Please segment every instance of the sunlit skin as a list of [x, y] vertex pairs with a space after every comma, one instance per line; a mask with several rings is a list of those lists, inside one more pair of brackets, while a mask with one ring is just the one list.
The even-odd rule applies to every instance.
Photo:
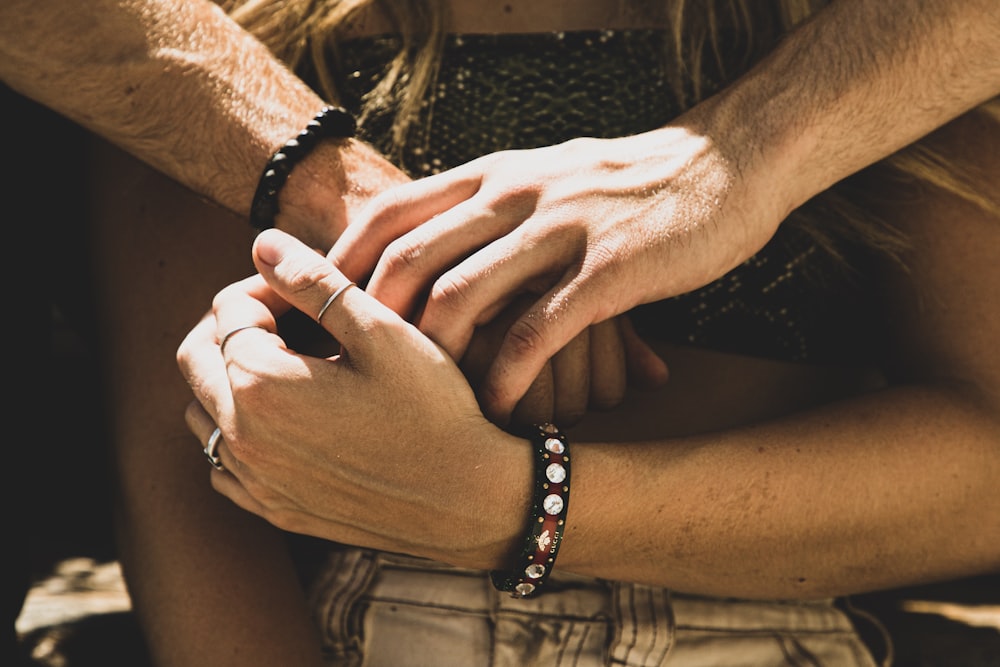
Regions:
[[[319, 465], [294, 499], [274, 492], [296, 462], [269, 429], [226, 400], [217, 345], [220, 326], [209, 319], [193, 331], [183, 354], [190, 384], [177, 371], [175, 351], [221, 289], [253, 273], [246, 216], [262, 164], [325, 103], [204, 0], [11, 0], [0, 5], [0, 73], [7, 84], [72, 118], [133, 156], [99, 142], [92, 157], [91, 214], [120, 488], [119, 547], [132, 601], [158, 665], [322, 665], [317, 642], [282, 535], [241, 505], [287, 526], [333, 536], [337, 512], [298, 511], [324, 489]], [[607, 565], [601, 554], [630, 540], [608, 505], [626, 479], [637, 482], [658, 521], [631, 547], [640, 558], [633, 577], [706, 593], [810, 596], [951, 576], [997, 568], [997, 557], [983, 536], [998, 532], [996, 499], [983, 480], [996, 479], [996, 321], [982, 305], [996, 299], [996, 268], [984, 252], [997, 246], [995, 222], [945, 197], [894, 212], [923, 249], [912, 256], [914, 283], [902, 281], [888, 302], [901, 329], [895, 375], [908, 383], [813, 413], [784, 414], [873, 387], [869, 377], [670, 347], [656, 348], [670, 366], [670, 381], [655, 393], [630, 390], [615, 417], [596, 413], [567, 428], [575, 442], [573, 513], [559, 566], [596, 575]], [[901, 3], [836, 2], [824, 22], [712, 105], [657, 135], [678, 137], [693, 150], [720, 149], [706, 164], [741, 167], [715, 181], [737, 193], [707, 226], [679, 219], [675, 231], [704, 229], [747, 245], [719, 244], [724, 256], [672, 254], [694, 273], [723, 267], [755, 251], [789, 208], [850, 172], [904, 145], [996, 93], [997, 67], [995, 12], [984, 2], [923, 3], [922, 14]], [[325, 251], [354, 222], [382, 220], [394, 230], [350, 268], [360, 233], [334, 251], [341, 271], [375, 271], [384, 244], [419, 229], [420, 219], [392, 219], [391, 198], [428, 196], [418, 190], [398, 191], [366, 209], [372, 197], [409, 179], [362, 142], [325, 143], [299, 165], [280, 199], [278, 227]], [[463, 401], [469, 428], [496, 464], [478, 500], [493, 503], [481, 523], [453, 533], [468, 541], [451, 551], [468, 564], [500, 564], [522, 522], [526, 468], [518, 440], [490, 424], [477, 402]], [[469, 375], [502, 379], [476, 396], [498, 396], [482, 406], [500, 422], [523, 391], [533, 368], [609, 307], [629, 303], [599, 280], [581, 282], [555, 300], [562, 315], [542, 344], [505, 357], [509, 369], [466, 359]], [[493, 17], [470, 3], [453, 6], [453, 29], [589, 28], [605, 26], [619, 2], [516, 2]], [[414, 349], [407, 361], [441, 382], [432, 395], [469, 395], [445, 354], [352, 288], [331, 316], [362, 318], [374, 313], [399, 344], [385, 354]], [[305, 361], [284, 357], [274, 337], [256, 330], [236, 336], [227, 348], [231, 366], [262, 372], [265, 360], [282, 360], [270, 373], [275, 382], [255, 399], [278, 403]], [[319, 286], [268, 304], [291, 301], [312, 314], [344, 277], [291, 246], [273, 271], [276, 288], [292, 283], [287, 269], [312, 267]], [[394, 473], [408, 472], [394, 504], [410, 493], [404, 518], [447, 505], [448, 497], [426, 498], [427, 486], [394, 432]], [[388, 524], [371, 524], [357, 541], [439, 556], [442, 546]], [[461, 176], [491, 183], [477, 192], [500, 201], [525, 184], [505, 182], [516, 163], [492, 159], [467, 168]], [[302, 400], [279, 416], [304, 431], [333, 416], [329, 397], [299, 385]], [[439, 442], [450, 442], [459, 427], [434, 410], [398, 405]], [[235, 288], [216, 301], [219, 313], [243, 326], [262, 314]], [[960, 123], [942, 137], [995, 156], [994, 134]], [[220, 453], [230, 472], [213, 472], [201, 453], [215, 420], [226, 428]], [[330, 463], [329, 441], [316, 436], [298, 455]], [[353, 437], [379, 435], [368, 410], [357, 409]], [[385, 259], [375, 288], [393, 296], [394, 262]], [[561, 230], [539, 218], [534, 233], [580, 235], [584, 219]], [[461, 350], [467, 331], [431, 331], [451, 350]], [[230, 386], [240, 406], [254, 396], [248, 374]], [[615, 351], [584, 357], [621, 360], [623, 339], [596, 336]], [[880, 498], [879, 470], [907, 483]], [[678, 210], [714, 210], [700, 191]], [[837, 62], [881, 63], [874, 71], [830, 69]], [[457, 321], [466, 327], [495, 305], [491, 299]], [[855, 517], [848, 541], [830, 517]], [[882, 41], [864, 41], [862, 27], [889, 30]], [[745, 211], [771, 211], [752, 228], [746, 229]], [[770, 540], [796, 546], [777, 558], [767, 547]], [[557, 404], [551, 390], [539, 393], [543, 413]], [[924, 303], [948, 305], [917, 313], [915, 289]], [[580, 378], [578, 371], [549, 369], [550, 377]], [[668, 556], [658, 568], [645, 556], [658, 549]], [[946, 543], [968, 545], [960, 554], [940, 554]], [[193, 392], [210, 411], [192, 407], [183, 418]], [[739, 573], [762, 552], [759, 572]], [[878, 20], [883, 10], [913, 23]], [[281, 247], [273, 233], [257, 249]], [[325, 373], [342, 362], [312, 362]], [[447, 319], [430, 311], [427, 326]], [[453, 264], [448, 250], [434, 261]], [[698, 437], [708, 426], [725, 430]]]

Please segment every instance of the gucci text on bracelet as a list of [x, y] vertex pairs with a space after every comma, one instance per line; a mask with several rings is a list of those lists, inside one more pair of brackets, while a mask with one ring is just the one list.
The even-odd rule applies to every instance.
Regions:
[[536, 594], [544, 585], [552, 570], [564, 531], [568, 506], [570, 475], [570, 466], [568, 445], [565, 437], [556, 426], [547, 423], [538, 426], [531, 440], [535, 458], [534, 492], [530, 523], [524, 546], [513, 569], [509, 571], [491, 571], [492, 584], [499, 590], [512, 593], [514, 598], [524, 598]]
[[289, 141], [271, 157], [264, 169], [252, 202], [250, 214], [250, 223], [255, 229], [262, 230], [273, 227], [275, 218], [279, 211], [277, 198], [289, 175], [298, 162], [312, 151], [323, 138], [348, 138], [354, 136], [356, 129], [356, 121], [350, 113], [341, 107], [326, 106], [316, 115], [297, 136]]

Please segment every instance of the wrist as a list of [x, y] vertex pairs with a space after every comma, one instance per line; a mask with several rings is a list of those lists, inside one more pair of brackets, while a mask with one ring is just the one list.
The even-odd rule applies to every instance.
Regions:
[[772, 90], [767, 82], [753, 78], [748, 74], [728, 88], [696, 106], [682, 116], [678, 121], [710, 140], [719, 161], [731, 176], [730, 198], [738, 204], [742, 219], [757, 228], [757, 235], [766, 242], [789, 213], [819, 191], [801, 171], [809, 165], [803, 158], [810, 153], [808, 135], [798, 131], [797, 125], [782, 119], [783, 100], [781, 90]]
[[324, 139], [346, 140], [354, 136], [356, 129], [356, 121], [349, 112], [341, 107], [325, 106], [293, 137], [269, 158], [257, 183], [250, 210], [249, 219], [250, 225], [259, 231], [274, 227], [279, 208], [278, 198], [296, 167], [313, 152]]
[[480, 435], [460, 439], [479, 443], [475, 447], [476, 454], [468, 469], [461, 491], [456, 496], [456, 502], [462, 504], [461, 519], [457, 522], [446, 547], [448, 551], [427, 554], [430, 558], [473, 569], [490, 570], [509, 567], [513, 556], [523, 544], [526, 518], [531, 510], [531, 496], [534, 465], [529, 441], [493, 427], [494, 437], [484, 438]]
[[511, 557], [509, 566], [492, 570], [491, 577], [494, 586], [500, 591], [509, 592], [516, 598], [530, 597], [542, 591], [555, 566], [566, 526], [569, 504], [571, 458], [567, 438], [553, 423], [542, 423], [530, 428], [530, 447], [533, 459], [532, 501], [520, 547]]
[[290, 174], [284, 187], [278, 196], [279, 212], [275, 219], [275, 226], [295, 236], [312, 247], [328, 250], [350, 222], [356, 218], [370, 199], [384, 190], [409, 180], [405, 175], [370, 146], [357, 139], [335, 140], [322, 140], [298, 165]]

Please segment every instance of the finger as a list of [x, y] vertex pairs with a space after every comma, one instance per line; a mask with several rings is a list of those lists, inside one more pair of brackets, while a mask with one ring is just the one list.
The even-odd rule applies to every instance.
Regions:
[[261, 332], [270, 333], [267, 328], [261, 325], [243, 325], [229, 330], [227, 333], [223, 334], [219, 342], [220, 352], [225, 358], [226, 349], [232, 339], [241, 333], [255, 330]]
[[487, 373], [481, 392], [483, 411], [497, 423], [502, 423], [543, 365], [560, 349], [593, 322], [605, 319], [615, 313], [594, 312], [594, 299], [580, 290], [570, 277], [559, 284], [543, 296], [517, 319], [508, 330], [494, 362]]
[[292, 355], [283, 338], [278, 335], [277, 318], [291, 309], [291, 305], [273, 290], [259, 274], [229, 285], [213, 298], [213, 312], [216, 324], [217, 354], [223, 363], [227, 378], [227, 388], [218, 388], [217, 393], [225, 392], [224, 403], [219, 405], [219, 398], [211, 397], [211, 404], [215, 406], [214, 421], [224, 427], [230, 424], [227, 420], [235, 418], [235, 414], [230, 408], [235, 404], [232, 395], [233, 387], [242, 385], [244, 380], [256, 376], [259, 369], [265, 368], [273, 371], [283, 367]]
[[551, 361], [553, 380], [554, 418], [559, 425], [571, 425], [579, 421], [586, 412], [590, 391], [590, 342], [589, 329], [585, 328], [565, 346], [555, 353]]
[[589, 348], [591, 377], [589, 401], [589, 406], [599, 410], [607, 410], [619, 405], [623, 399], [627, 384], [627, 376], [624, 344], [619, 322], [620, 316], [593, 325], [589, 328], [590, 336], [590, 344]]
[[[249, 472], [229, 451], [225, 438], [221, 436], [216, 447], [216, 454], [222, 466], [221, 470], [212, 466], [206, 461], [211, 470], [211, 482], [214, 489], [245, 510], [261, 515], [266, 511], [265, 507], [254, 499], [246, 490], [241, 479], [249, 476]], [[185, 419], [189, 429], [201, 442], [207, 443], [212, 434], [217, 427], [208, 412], [197, 402], [193, 401], [188, 406], [185, 412]]]
[[[445, 273], [434, 283], [418, 321], [418, 328], [455, 358], [461, 358], [476, 326], [486, 323], [503, 307], [520, 294], [533, 289], [542, 293], [565, 271], [574, 250], [569, 246], [534, 237], [518, 229], [486, 246]], [[533, 379], [541, 367], [540, 362], [534, 369]], [[527, 390], [527, 381], [521, 389]]]
[[551, 364], [546, 364], [532, 382], [528, 389], [512, 411], [509, 422], [516, 427], [526, 427], [536, 424], [551, 422], [554, 418], [554, 398], [555, 386]]
[[[287, 495], [262, 494], [261, 500], [247, 489], [255, 488], [257, 493], [264, 493], [264, 486], [258, 483], [251, 469], [234, 457], [226, 441], [223, 437], [218, 443], [217, 453], [222, 462], [223, 470], [214, 469], [206, 460], [206, 465], [211, 471], [211, 481], [213, 488], [243, 509], [259, 516], [283, 529], [298, 532], [309, 532], [304, 526], [321, 525], [343, 541], [360, 544], [372, 543], [378, 535], [368, 530], [366, 521], [361, 516], [355, 521], [340, 521], [313, 512], [307, 507], [292, 502]], [[206, 442], [216, 427], [208, 412], [195, 401], [191, 401], [185, 412], [185, 419], [190, 431], [202, 442]]]
[[[209, 463], [215, 472], [224, 472], [228, 463], [230, 468], [235, 469], [236, 463], [229, 455], [223, 453], [224, 445], [224, 439], [221, 435], [221, 431], [211, 416], [199, 402], [193, 400], [185, 411], [185, 420], [188, 427], [199, 443], [201, 443]], [[211, 461], [213, 454], [218, 466]]]
[[524, 219], [519, 211], [505, 209], [502, 215], [490, 209], [484, 209], [475, 198], [462, 202], [393, 241], [379, 259], [365, 291], [392, 309], [406, 319], [410, 319], [418, 307], [418, 301], [440, 274], [459, 263], [473, 252], [508, 233]]
[[351, 280], [362, 282], [370, 275], [384, 250], [392, 241], [434, 217], [473, 196], [480, 188], [481, 176], [477, 169], [459, 167], [439, 174], [404, 184], [388, 190], [376, 197], [367, 205], [360, 218], [348, 226], [327, 254], [329, 260]]
[[[187, 335], [178, 348], [177, 357], [178, 366], [192, 391], [198, 404], [204, 407], [213, 425], [219, 422], [219, 414], [231, 414], [232, 394], [225, 361], [219, 351], [217, 335], [216, 319], [213, 313], [207, 313]], [[195, 433], [201, 442], [207, 442], [207, 434]]]
[[235, 343], [234, 339], [242, 332], [257, 329], [273, 333], [277, 332], [277, 319], [292, 307], [274, 291], [258, 273], [234, 283], [219, 291], [213, 299], [213, 312], [216, 324], [216, 338], [221, 352]]
[[394, 313], [356, 287], [331, 263], [288, 234], [272, 228], [259, 234], [254, 242], [253, 257], [260, 273], [274, 291], [290, 304], [314, 318], [350, 352], [354, 363], [364, 359], [381, 345], [381, 323], [400, 320]]

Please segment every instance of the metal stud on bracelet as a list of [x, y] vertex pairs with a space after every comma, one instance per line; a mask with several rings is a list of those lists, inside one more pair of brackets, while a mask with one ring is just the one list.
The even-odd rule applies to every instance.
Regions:
[[570, 472], [569, 450], [566, 438], [555, 425], [548, 423], [537, 426], [531, 440], [535, 458], [534, 490], [530, 521], [524, 545], [513, 568], [507, 571], [497, 570], [490, 572], [493, 584], [499, 591], [510, 592], [514, 598], [526, 598], [537, 594], [544, 586], [553, 568], [565, 527], [569, 496]]
[[356, 129], [356, 121], [348, 111], [340, 107], [328, 106], [322, 109], [306, 126], [298, 135], [289, 141], [270, 158], [264, 169], [260, 179], [251, 205], [250, 216], [250, 224], [259, 231], [273, 227], [275, 218], [279, 211], [277, 200], [279, 194], [293, 168], [325, 138], [348, 138], [354, 136]]

